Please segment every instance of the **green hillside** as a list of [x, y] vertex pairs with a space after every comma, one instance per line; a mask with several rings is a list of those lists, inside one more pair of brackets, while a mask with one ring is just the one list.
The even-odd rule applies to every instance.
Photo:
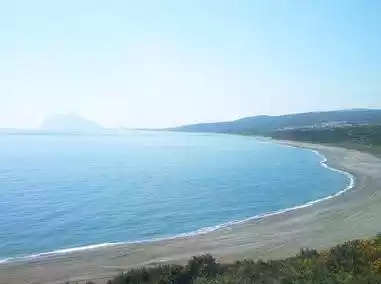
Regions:
[[137, 283], [144, 284], [163, 283], [183, 284], [252, 283], [284, 284], [293, 283], [321, 283], [330, 284], [381, 283], [381, 236], [371, 240], [357, 240], [344, 243], [325, 251], [320, 251], [304, 249], [296, 256], [282, 260], [260, 261], [243, 260], [228, 264], [217, 263], [211, 255], [206, 255], [192, 258], [186, 265], [163, 265], [152, 267], [143, 267], [131, 270], [108, 281], [108, 284], [116, 284]]
[[358, 110], [327, 111], [329, 112], [316, 112], [293, 114], [278, 116], [258, 116], [250, 117], [228, 122], [204, 123], [165, 129], [173, 131], [194, 132], [232, 133], [266, 135], [273, 131], [288, 128], [297, 128], [310, 126], [335, 125], [362, 124], [381, 124], [381, 110], [356, 109]]
[[305, 128], [285, 130], [275, 131], [270, 134], [271, 137], [275, 139], [299, 141], [303, 142], [322, 143], [333, 144], [339, 146], [377, 153], [381, 153], [381, 124], [377, 125], [362, 125], [321, 128]]

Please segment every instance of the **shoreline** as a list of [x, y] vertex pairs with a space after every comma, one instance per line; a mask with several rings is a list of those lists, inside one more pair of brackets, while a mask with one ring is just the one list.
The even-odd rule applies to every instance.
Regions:
[[274, 140], [258, 140], [265, 143], [274, 143], [284, 147], [290, 147], [294, 148], [305, 149], [314, 153], [320, 158], [319, 165], [331, 171], [337, 172], [347, 177], [350, 183], [341, 190], [330, 195], [298, 205], [266, 213], [262, 213], [239, 220], [233, 220], [211, 226], [198, 229], [194, 231], [186, 232], [171, 236], [131, 241], [113, 242], [108, 242], [96, 244], [91, 244], [77, 247], [61, 248], [51, 251], [11, 257], [0, 259], [0, 265], [8, 263], [19, 263], [44, 259], [60, 255], [82, 252], [104, 248], [108, 248], [127, 245], [142, 244], [147, 244], [152, 243], [196, 236], [206, 234], [226, 228], [233, 228], [235, 225], [244, 224], [253, 220], [265, 219], [272, 216], [279, 215], [292, 211], [312, 206], [316, 204], [339, 196], [349, 190], [353, 189], [356, 185], [355, 181], [356, 177], [351, 173], [329, 166], [327, 157], [320, 153], [319, 151], [304, 147], [289, 145], [290, 141]]
[[[372, 197], [376, 196], [378, 202], [381, 198], [380, 191], [376, 189], [381, 183], [381, 160], [369, 154], [352, 150], [314, 144], [268, 140], [269, 143], [277, 143], [286, 146], [307, 148], [325, 157], [320, 163], [332, 170], [341, 172], [349, 177], [355, 177], [356, 183], [352, 180], [346, 188], [333, 195], [301, 205], [271, 213], [264, 216], [248, 218], [202, 234], [166, 239], [147, 243], [113, 244], [95, 249], [77, 251], [67, 254], [52, 255], [23, 262], [8, 262], [0, 264], [0, 283], [20, 283], [24, 278], [26, 282], [33, 281], [41, 283], [60, 283], [70, 280], [93, 279], [101, 277], [111, 277], [128, 268], [138, 265], [146, 265], [167, 262], [183, 262], [192, 256], [210, 252], [221, 261], [230, 261], [241, 258], [282, 258], [297, 253], [301, 247], [324, 248], [346, 240], [361, 237], [371, 237], [378, 232], [374, 222], [372, 226], [368, 222], [353, 222], [353, 218], [358, 218], [360, 213], [369, 217], [369, 203], [373, 204], [373, 209], [381, 214], [381, 206], [375, 206]], [[334, 232], [344, 224], [335, 224], [335, 220], [349, 225], [350, 231]], [[366, 230], [353, 230], [354, 226], [364, 227], [364, 223], [367, 223]], [[324, 236], [327, 232], [331, 236]]]

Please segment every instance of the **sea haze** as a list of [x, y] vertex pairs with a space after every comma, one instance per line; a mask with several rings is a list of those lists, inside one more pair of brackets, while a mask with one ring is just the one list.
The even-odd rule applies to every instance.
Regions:
[[300, 205], [334, 194], [344, 189], [349, 183], [348, 177], [344, 174], [321, 166], [322, 157], [309, 150], [288, 147], [266, 142], [262, 142], [250, 137], [212, 134], [197, 134], [137, 131], [122, 135], [61, 135], [55, 134], [1, 135], [0, 162], [0, 259], [32, 255], [64, 249], [118, 242], [130, 242], [170, 237], [186, 233], [209, 231], [221, 224]]

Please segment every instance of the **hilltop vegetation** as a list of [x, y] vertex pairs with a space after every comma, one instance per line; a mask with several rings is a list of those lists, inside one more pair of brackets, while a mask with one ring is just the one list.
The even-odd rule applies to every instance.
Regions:
[[327, 112], [315, 112], [285, 115], [281, 116], [261, 116], [251, 117], [229, 122], [207, 123], [185, 126], [169, 129], [173, 131], [226, 133], [231, 134], [267, 136], [276, 139], [291, 140], [304, 142], [323, 143], [335, 144], [342, 147], [353, 148], [374, 153], [381, 153], [381, 110], [358, 109], [356, 110], [333, 111]]
[[358, 143], [366, 145], [381, 145], [381, 125], [359, 125], [355, 126], [338, 127], [315, 129], [317, 128], [296, 129], [279, 131], [273, 132], [271, 136], [274, 138], [279, 139], [302, 141], [312, 142], [329, 143], [341, 143], [345, 142]]
[[331, 283], [343, 283], [347, 284], [354, 283], [381, 283], [381, 236], [371, 240], [358, 240], [350, 241], [321, 252], [314, 250], [302, 249], [298, 255], [284, 260], [260, 261], [243, 260], [228, 264], [220, 264], [210, 255], [191, 258], [186, 265], [164, 265], [152, 267], [143, 267], [131, 270], [108, 281], [108, 284], [143, 283], [149, 284], [158, 283], [188, 284], [247, 283]]
[[290, 140], [296, 141], [329, 144], [348, 148], [352, 148], [380, 155], [381, 151], [381, 125], [356, 125], [354, 126], [347, 126], [324, 128], [306, 128], [286, 130], [276, 131], [271, 133], [270, 136], [275, 139]]
[[358, 110], [327, 111], [329, 112], [314, 112], [274, 116], [258, 116], [250, 117], [228, 122], [204, 123], [184, 126], [168, 129], [166, 130], [189, 132], [203, 132], [224, 133], [241, 134], [268, 135], [274, 131], [290, 128], [297, 128], [314, 126], [331, 125], [366, 124], [381, 124], [381, 110], [356, 109]]

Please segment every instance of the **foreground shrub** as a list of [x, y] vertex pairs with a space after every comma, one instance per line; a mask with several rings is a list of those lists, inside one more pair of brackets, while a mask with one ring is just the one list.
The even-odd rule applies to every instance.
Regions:
[[108, 281], [108, 284], [124, 284], [131, 283], [148, 284], [152, 283], [193, 284], [199, 284], [264, 283], [274, 284], [281, 283], [287, 284], [296, 283], [323, 283], [328, 284], [381, 283], [381, 236], [377, 236], [374, 240], [357, 240], [338, 245], [326, 251], [319, 252], [315, 250], [303, 249], [295, 257], [274, 261], [254, 261], [246, 260], [228, 264], [220, 264], [209, 254], [191, 258], [186, 265], [163, 265], [152, 267], [143, 267], [131, 270]]

